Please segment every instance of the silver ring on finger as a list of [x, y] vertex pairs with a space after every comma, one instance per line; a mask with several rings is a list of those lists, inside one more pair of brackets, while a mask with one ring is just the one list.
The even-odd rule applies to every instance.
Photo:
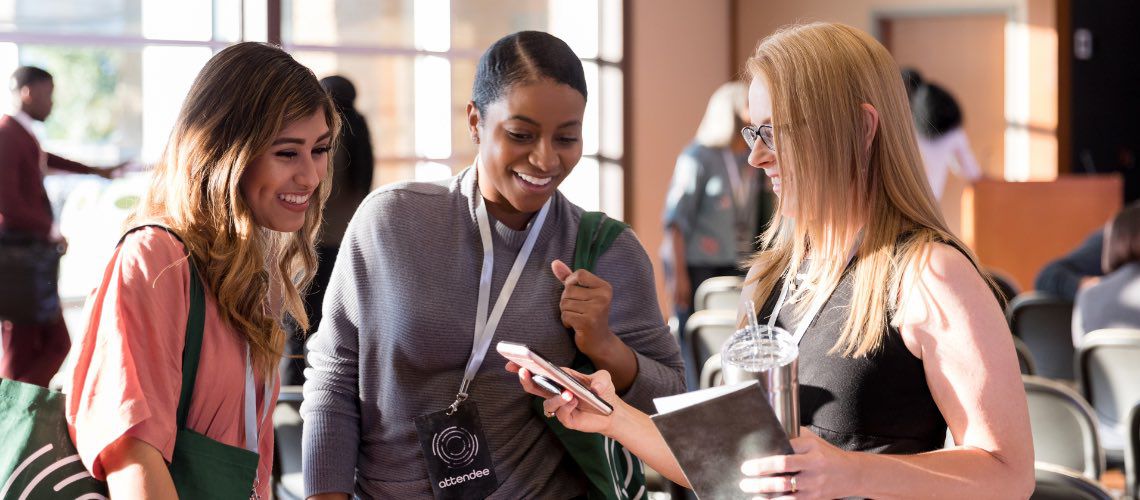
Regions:
[[790, 476], [789, 482], [790, 486], [790, 492], [794, 494], [798, 492], [797, 481], [796, 476]]
[[544, 410], [544, 415], [546, 418], [550, 418], [554, 417], [555, 413], [550, 411]]

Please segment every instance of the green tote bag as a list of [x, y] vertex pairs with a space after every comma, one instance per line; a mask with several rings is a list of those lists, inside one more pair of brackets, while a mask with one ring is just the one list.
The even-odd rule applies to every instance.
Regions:
[[[644, 471], [641, 462], [620, 444], [613, 440], [600, 434], [586, 433], [567, 429], [555, 418], [543, 419], [588, 479], [590, 500], [626, 500], [646, 497]], [[604, 253], [627, 226], [622, 222], [609, 218], [603, 212], [585, 212], [581, 219], [577, 236], [573, 268], [593, 271], [599, 257]], [[595, 372], [596, 368], [588, 357], [579, 351], [570, 367], [581, 373], [590, 374]], [[537, 414], [543, 414], [542, 398], [535, 398], [532, 407]], [[568, 330], [572, 340], [573, 332]]]
[[[0, 379], [0, 500], [16, 499], [39, 500], [58, 499], [107, 500], [106, 484], [95, 480], [85, 469], [70, 438], [65, 417], [65, 395], [38, 386]], [[190, 258], [190, 304], [183, 355], [182, 386], [178, 410], [178, 430], [169, 470], [180, 499], [249, 499], [256, 484], [258, 454], [246, 449], [223, 444], [186, 428], [185, 424], [196, 378], [205, 322], [205, 291]], [[167, 231], [178, 238], [169, 228], [154, 226]]]
[[0, 378], [0, 470], [0, 499], [23, 499], [34, 500], [67, 499], [106, 500], [106, 485], [94, 479], [86, 470], [70, 438], [65, 417], [65, 395], [39, 386]]

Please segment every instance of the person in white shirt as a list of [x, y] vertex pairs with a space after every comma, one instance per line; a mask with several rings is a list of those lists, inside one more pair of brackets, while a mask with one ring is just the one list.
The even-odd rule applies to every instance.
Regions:
[[952, 95], [942, 87], [924, 80], [916, 70], [908, 69], [903, 71], [903, 77], [906, 84], [912, 112], [916, 128], [919, 147], [929, 182], [936, 199], [941, 199], [949, 173], [952, 169], [956, 175], [972, 183], [976, 182], [984, 177], [970, 146], [969, 141], [962, 127], [963, 120], [961, 109]]

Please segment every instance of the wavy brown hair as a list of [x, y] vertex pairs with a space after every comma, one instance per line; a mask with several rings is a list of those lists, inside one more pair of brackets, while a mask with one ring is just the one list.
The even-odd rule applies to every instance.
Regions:
[[246, 41], [221, 50], [208, 61], [195, 80], [185, 100], [162, 157], [154, 168], [152, 184], [127, 224], [161, 223], [170, 227], [182, 237], [207, 288], [215, 295], [221, 317], [248, 340], [255, 367], [263, 373], [273, 373], [287, 337], [282, 324], [286, 313], [303, 329], [308, 329], [307, 315], [300, 294], [312, 280], [317, 264], [314, 246], [321, 220], [321, 211], [331, 189], [332, 167], [330, 154], [327, 174], [317, 190], [319, 202], [309, 205], [301, 231], [287, 233], [275, 232], [256, 224], [239, 188], [239, 180], [255, 159], [266, 153], [279, 133], [290, 124], [322, 111], [333, 138], [338, 137], [339, 119], [333, 104], [312, 72], [276, 46]]

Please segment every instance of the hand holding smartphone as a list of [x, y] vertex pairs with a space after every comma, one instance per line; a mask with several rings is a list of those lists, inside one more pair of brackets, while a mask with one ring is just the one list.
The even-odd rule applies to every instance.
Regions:
[[501, 340], [496, 347], [497, 351], [506, 358], [531, 372], [533, 381], [539, 386], [555, 395], [559, 394], [564, 390], [568, 390], [581, 401], [583, 410], [608, 416], [613, 412], [612, 406], [591, 391], [572, 376], [542, 356], [525, 345]]

